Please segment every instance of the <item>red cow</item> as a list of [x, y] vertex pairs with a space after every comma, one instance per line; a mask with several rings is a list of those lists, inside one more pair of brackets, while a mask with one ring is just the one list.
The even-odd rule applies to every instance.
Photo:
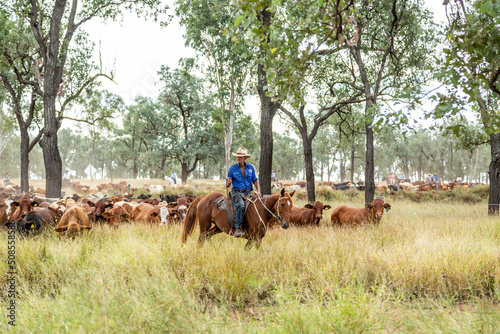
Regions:
[[308, 203], [302, 208], [293, 205], [290, 218], [290, 224], [305, 226], [303, 225], [318, 225], [322, 218], [323, 210], [331, 209], [331, 205], [324, 205], [320, 201], [316, 201], [312, 205]]
[[0, 198], [0, 227], [4, 228], [5, 227], [4, 224], [7, 223], [8, 219], [7, 210], [7, 205], [4, 199], [2, 198]]
[[28, 212], [29, 212], [33, 211], [35, 203], [37, 205], [39, 205], [35, 202], [33, 202], [30, 198], [28, 194], [24, 194], [18, 201], [15, 201], [11, 203], [11, 207], [10, 220], [17, 220], [20, 218], [24, 218]]
[[130, 215], [131, 220], [147, 223], [160, 223], [160, 208], [147, 203], [141, 203], [133, 209]]
[[106, 201], [102, 199], [101, 199], [95, 203], [95, 209], [93, 213], [90, 217], [90, 221], [94, 223], [97, 222], [104, 222], [105, 220], [103, 216], [103, 212], [104, 213], [106, 209], [110, 210], [113, 206], [113, 203], [109, 201]]
[[294, 184], [297, 185], [301, 187], [301, 188], [305, 188], [307, 183], [306, 181], [299, 181]]
[[334, 225], [358, 225], [366, 223], [372, 223], [379, 224], [385, 210], [384, 209], [388, 210], [391, 208], [391, 204], [386, 203], [381, 199], [375, 199], [364, 208], [361, 209], [345, 205], [338, 207], [333, 211], [331, 216], [331, 220]]
[[59, 233], [60, 237], [63, 235], [72, 236], [74, 237], [77, 234], [86, 230], [92, 229], [86, 210], [81, 206], [74, 206], [65, 210], [65, 211], [58, 225], [54, 230]]
[[182, 221], [185, 218], [189, 204], [188, 199], [186, 198], [179, 198], [178, 197], [177, 202], [169, 203], [166, 208], [172, 209], [171, 214], [172, 218], [175, 219], [173, 216], [181, 218], [178, 220]]
[[106, 219], [109, 224], [117, 228], [121, 221], [126, 219], [129, 217], [129, 213], [124, 208], [120, 206], [116, 206], [111, 209], [107, 210], [103, 213], [103, 217]]

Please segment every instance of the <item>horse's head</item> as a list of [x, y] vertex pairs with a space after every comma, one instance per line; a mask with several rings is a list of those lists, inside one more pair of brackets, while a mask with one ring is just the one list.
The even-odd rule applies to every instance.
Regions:
[[282, 228], [287, 229], [289, 226], [291, 211], [293, 204], [292, 196], [294, 195], [295, 191], [291, 193], [286, 193], [284, 187], [280, 193], [278, 198], [272, 209], [272, 210], [280, 220]]

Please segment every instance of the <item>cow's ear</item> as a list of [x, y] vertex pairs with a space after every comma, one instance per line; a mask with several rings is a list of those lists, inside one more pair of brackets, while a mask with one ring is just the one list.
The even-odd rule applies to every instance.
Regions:
[[89, 205], [91, 207], [95, 207], [95, 203], [89, 200], [87, 201], [87, 205]]
[[55, 230], [56, 232], [60, 233], [66, 231], [68, 228], [68, 226], [64, 226], [60, 227], [56, 227]]
[[309, 204], [311, 203], [306, 203], [308, 204], [305, 204], [304, 208], [313, 209], [313, 205]]
[[38, 205], [38, 203], [34, 201], [32, 201], [31, 204], [33, 207], [37, 207]]
[[281, 197], [284, 197], [285, 193], [285, 188], [282, 188], [281, 192], [280, 193]]
[[385, 203], [384, 205], [384, 209], [385, 207], [387, 211], [391, 209], [391, 205], [387, 203]]
[[90, 216], [94, 213], [92, 211], [88, 211], [90, 212], [87, 212], [88, 216]]
[[371, 203], [367, 205], [366, 208], [369, 209], [373, 209], [374, 207], [375, 206]]
[[16, 207], [19, 206], [19, 203], [17, 202], [13, 202], [9, 205], [12, 207]]
[[105, 218], [112, 218], [113, 216], [113, 214], [112, 214], [108, 211], [105, 212], [101, 215]]
[[324, 211], [331, 209], [331, 206], [329, 205], [324, 205], [323, 210], [326, 210]]
[[295, 190], [289, 194], [291, 198], [292, 196], [293, 198], [293, 194], [294, 195], [296, 191]]
[[150, 216], [153, 217], [157, 217], [159, 213], [160, 212], [155, 211], [151, 213]]

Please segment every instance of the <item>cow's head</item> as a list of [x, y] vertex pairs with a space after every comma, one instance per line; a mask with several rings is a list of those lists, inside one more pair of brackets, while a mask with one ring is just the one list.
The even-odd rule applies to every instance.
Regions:
[[129, 218], [129, 214], [124, 208], [120, 206], [116, 206], [111, 209], [107, 209], [102, 215], [108, 222], [108, 223], [112, 225], [117, 226], [119, 225], [120, 221], [125, 220]]
[[376, 222], [380, 222], [384, 212], [384, 208], [387, 212], [390, 208], [391, 210], [391, 205], [387, 203], [386, 202], [385, 204], [383, 199], [377, 198], [378, 199], [374, 199], [371, 203], [366, 206], [367, 209], [371, 211], [371, 216]]
[[314, 210], [313, 211], [314, 221], [316, 224], [320, 224], [319, 223], [322, 218], [323, 210], [327, 210], [331, 209], [331, 205], [323, 205], [323, 203], [319, 201], [317, 201], [312, 204], [308, 203], [303, 207]]
[[95, 208], [94, 213], [96, 217], [101, 218], [102, 218], [103, 214], [106, 210], [108, 210], [112, 209], [114, 204], [110, 201], [106, 201], [102, 199], [101, 199], [95, 203]]

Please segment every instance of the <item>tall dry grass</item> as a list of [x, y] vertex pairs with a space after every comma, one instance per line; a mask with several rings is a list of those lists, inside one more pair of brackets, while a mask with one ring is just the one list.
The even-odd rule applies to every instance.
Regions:
[[[59, 240], [56, 232], [48, 231], [37, 237], [17, 240], [17, 333], [113, 333], [124, 332], [145, 333], [168, 332], [184, 333], [207, 332], [319, 333], [456, 332], [497, 332], [500, 321], [500, 226], [498, 217], [487, 217], [485, 209], [478, 206], [406, 204], [391, 202], [393, 209], [386, 213], [379, 227], [335, 228], [329, 225], [329, 218], [318, 228], [271, 229], [267, 234], [260, 249], [243, 250], [244, 241], [219, 234], [201, 248], [196, 245], [196, 237], [181, 245], [181, 228], [123, 224], [117, 231], [102, 225], [74, 240]], [[1, 275], [0, 280], [2, 316], [6, 309], [6, 275]], [[7, 259], [7, 235], [0, 233], [0, 259]], [[3, 315], [0, 319], [0, 333], [13, 331]], [[0, 273], [7, 272], [6, 261], [0, 261]], [[351, 204], [359, 206], [358, 199]]]

